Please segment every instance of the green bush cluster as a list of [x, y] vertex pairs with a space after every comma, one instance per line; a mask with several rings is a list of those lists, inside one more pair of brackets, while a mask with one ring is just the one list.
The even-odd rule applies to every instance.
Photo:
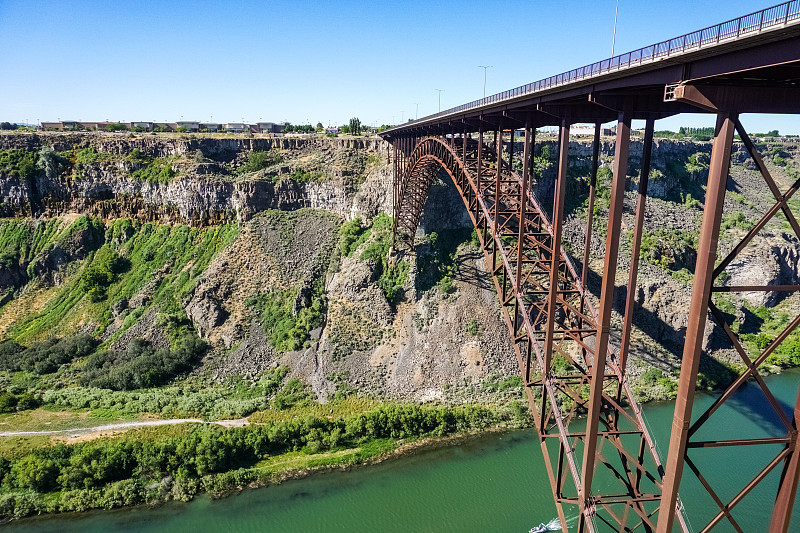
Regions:
[[292, 351], [300, 349], [308, 339], [310, 331], [322, 323], [327, 307], [322, 281], [317, 281], [306, 298], [300, 298], [300, 292], [307, 289], [283, 290], [278, 290], [249, 299], [247, 303], [258, 311], [270, 345], [280, 352]]
[[119, 351], [111, 350], [97, 352], [88, 357], [84, 366], [81, 381], [84, 385], [113, 390], [129, 390], [159, 386], [165, 384], [177, 375], [193, 368], [193, 363], [202, 356], [208, 346], [204, 341], [193, 335], [186, 335], [172, 348], [154, 348], [141, 339], [133, 339], [128, 345], [127, 349]]
[[[431, 232], [426, 238], [428, 245], [427, 250], [421, 250], [418, 256], [417, 267], [417, 283], [420, 290], [425, 291], [437, 285], [443, 293], [448, 294], [454, 292], [455, 288], [453, 284], [458, 268], [458, 247], [464, 243], [471, 242], [474, 230], [464, 229], [455, 229], [453, 230], [442, 230], [438, 232]], [[477, 241], [477, 233], [474, 237]]]
[[371, 229], [372, 239], [361, 254], [361, 260], [374, 262], [375, 268], [376, 283], [383, 291], [389, 303], [394, 306], [402, 299], [405, 285], [408, 281], [409, 263], [403, 260], [391, 263], [388, 258], [392, 240], [392, 219], [386, 213], [380, 213], [373, 221]]
[[40, 401], [38, 397], [33, 394], [28, 392], [17, 395], [14, 394], [9, 391], [2, 391], [0, 394], [0, 413], [8, 413], [27, 410], [34, 409], [40, 405]]
[[[453, 408], [409, 405], [387, 405], [361, 414], [335, 419], [309, 417], [227, 429], [216, 426], [192, 425], [178, 434], [115, 438], [68, 445], [63, 444], [36, 450], [18, 457], [0, 459], [0, 514], [3, 518], [20, 517], [34, 513], [116, 507], [169, 498], [190, 499], [199, 491], [219, 492], [256, 481], [264, 481], [255, 465], [264, 458], [292, 451], [313, 454], [321, 451], [350, 449], [358, 445], [362, 451], [351, 455], [345, 460], [358, 461], [388, 447], [379, 445], [382, 441], [431, 435], [442, 436], [456, 432], [489, 427], [502, 422], [518, 423], [516, 410], [494, 411], [485, 407], [470, 405]], [[160, 492], [165, 478], [173, 478], [165, 492]]]
[[132, 391], [115, 391], [93, 387], [71, 386], [60, 389], [51, 389], [45, 392], [42, 398], [43, 403], [62, 409], [89, 409], [98, 416], [116, 418], [143, 413], [151, 413], [171, 418], [200, 417], [214, 420], [240, 418], [251, 414], [256, 411], [268, 409], [271, 405], [270, 400], [279, 389], [288, 369], [282, 366], [265, 373], [255, 384], [241, 381], [235, 386], [217, 386], [189, 381], [153, 389], [140, 389]]
[[6, 149], [0, 151], [0, 174], [6, 174], [19, 177], [26, 180], [35, 178], [39, 171], [36, 164], [37, 156], [36, 152], [30, 152], [19, 149]]
[[95, 255], [92, 261], [84, 270], [82, 274], [79, 287], [94, 302], [98, 302], [104, 300], [107, 296], [106, 292], [109, 286], [116, 281], [123, 272], [130, 268], [130, 261], [121, 257], [118, 253], [108, 247], [102, 247]]
[[268, 151], [252, 151], [248, 156], [248, 161], [236, 170], [240, 173], [246, 173], [259, 171], [278, 164], [282, 162], [283, 158], [280, 152], [276, 150], [270, 150]]
[[339, 232], [340, 237], [339, 250], [339, 255], [350, 257], [356, 249], [364, 243], [370, 237], [370, 227], [362, 227], [362, 223], [360, 218], [356, 218], [345, 223], [340, 227]]
[[651, 367], [646, 370], [634, 381], [633, 388], [634, 395], [642, 401], [659, 400], [668, 400], [673, 399], [677, 396], [678, 381], [674, 376], [670, 376], [664, 373], [661, 369], [655, 367]]
[[135, 181], [144, 182], [152, 184], [165, 184], [170, 182], [178, 174], [173, 168], [169, 158], [155, 158], [147, 162], [140, 168], [134, 171], [130, 175]]
[[680, 270], [689, 266], [693, 266], [696, 254], [697, 240], [697, 233], [681, 230], [659, 229], [653, 232], [643, 231], [640, 252], [640, 257], [655, 265], [668, 270]]
[[54, 338], [34, 343], [27, 347], [22, 346], [11, 340], [0, 343], [0, 369], [14, 372], [21, 371], [42, 375], [54, 372], [63, 364], [68, 363], [77, 358], [86, 356], [94, 352], [98, 342], [87, 334], [79, 334], [74, 336], [60, 339]]
[[292, 378], [286, 382], [284, 386], [275, 396], [273, 400], [273, 404], [276, 409], [283, 410], [287, 409], [296, 405], [307, 405], [314, 399], [314, 395], [308, 391], [307, 387], [303, 382], [296, 378]]

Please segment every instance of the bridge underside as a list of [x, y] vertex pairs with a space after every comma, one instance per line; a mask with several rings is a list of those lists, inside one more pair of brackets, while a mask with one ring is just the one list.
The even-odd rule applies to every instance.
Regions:
[[[532, 158], [538, 115], [531, 111], [521, 122], [503, 115], [481, 118], [476, 136], [463, 126], [437, 136], [410, 136], [393, 139], [395, 179], [394, 210], [396, 246], [412, 246], [429, 187], [442, 168], [452, 177], [475, 226], [503, 309], [539, 435], [552, 491], [564, 531], [569, 531], [567, 516], [580, 515], [576, 531], [689, 531], [677, 490], [686, 464], [720, 508], [706, 525], [692, 524], [702, 532], [724, 523], [740, 531], [732, 511], [759, 482], [777, 483], [771, 531], [787, 531], [798, 481], [797, 419], [800, 415], [800, 396], [793, 421], [773, 397], [758, 368], [800, 322], [800, 314], [761, 354], [749, 354], [711, 297], [719, 292], [796, 291], [800, 286], [728, 287], [717, 278], [771, 218], [782, 212], [800, 240], [800, 227], [786, 203], [800, 187], [800, 179], [786, 191], [779, 190], [735, 112], [719, 112], [709, 175], [675, 417], [668, 457], [663, 464], [629, 385], [626, 374], [636, 290], [628, 290], [619, 346], [610, 343], [611, 315], [614, 298], [632, 114], [622, 110], [618, 118], [608, 221], [593, 221], [601, 124], [596, 123], [583, 255], [578, 269], [561, 244], [569, 151], [569, 118], [561, 118], [552, 210], [545, 212], [532, 191]], [[775, 204], [729, 254], [717, 263], [716, 251], [734, 133], [738, 133], [775, 197]], [[697, 439], [698, 429], [716, 431], [708, 421], [712, 414], [748, 379], [760, 387], [785, 431], [780, 435], [760, 438]], [[706, 318], [709, 314], [721, 325], [746, 369], [709, 409], [692, 419], [692, 408]], [[730, 447], [772, 446], [774, 458], [743, 483], [734, 498], [725, 502], [692, 457], [699, 448], [725, 454]], [[647, 116], [628, 288], [636, 285], [655, 117]], [[593, 227], [606, 226], [602, 284], [599, 295], [587, 294], [589, 253]], [[514, 155], [512, 136], [520, 128], [524, 136], [523, 153]]]
[[[734, 260], [745, 261], [744, 250], [775, 216], [782, 217], [800, 241], [800, 226], [788, 203], [800, 186], [800, 179], [781, 191], [738, 118], [741, 113], [800, 113], [800, 1], [793, 1], [417, 120], [380, 134], [392, 144], [394, 168], [394, 230], [397, 246], [412, 244], [431, 181], [442, 167], [452, 178], [475, 225], [503, 309], [539, 435], [552, 491], [564, 531], [570, 530], [566, 515], [579, 514], [576, 531], [690, 531], [678, 492], [685, 469], [706, 492], [714, 511], [690, 512], [694, 531], [742, 530], [735, 517], [757, 485], [773, 493], [769, 532], [787, 533], [800, 477], [800, 389], [792, 415], [775, 397], [762, 377], [766, 360], [789, 338], [800, 322], [798, 314], [767, 346], [757, 351], [744, 345], [733, 317], [722, 312], [717, 304], [725, 293], [799, 291], [800, 285], [731, 286], [723, 272]], [[663, 464], [628, 383], [627, 370], [655, 120], [681, 113], [712, 113], [717, 120], [704, 203], [670, 444]], [[723, 257], [717, 255], [732, 146], [737, 133], [775, 201], [734, 248]], [[569, 161], [569, 127], [577, 122], [595, 124], [584, 246], [578, 270], [562, 244]], [[624, 313], [615, 342], [610, 337], [632, 119], [646, 120]], [[708, 316], [721, 328], [744, 369], [708, 408], [692, 410]], [[744, 435], [740, 429], [720, 426], [713, 415], [748, 381], [757, 387], [777, 428], [759, 438]], [[553, 207], [545, 212], [533, 193], [532, 157], [536, 127], [557, 126], [559, 131], [556, 178], [552, 187]], [[617, 121], [608, 220], [593, 221], [601, 123]], [[595, 296], [586, 292], [593, 227], [606, 228], [601, 287]], [[715, 453], [739, 477], [736, 486], [721, 486], [702, 460]], [[515, 158], [513, 136], [523, 131], [524, 149]], [[770, 458], [758, 465], [749, 456]]]

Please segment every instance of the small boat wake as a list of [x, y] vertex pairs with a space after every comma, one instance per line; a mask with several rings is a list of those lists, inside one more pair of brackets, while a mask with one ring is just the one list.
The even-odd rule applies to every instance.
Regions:
[[541, 523], [537, 526], [530, 529], [529, 533], [543, 533], [548, 531], [552, 531], [561, 530], [561, 526], [558, 518], [554, 518], [547, 523]]

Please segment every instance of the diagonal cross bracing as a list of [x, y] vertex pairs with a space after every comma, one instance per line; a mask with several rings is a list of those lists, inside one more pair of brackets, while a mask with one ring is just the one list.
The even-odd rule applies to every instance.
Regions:
[[[514, 344], [516, 356], [537, 430], [555, 502], [564, 529], [568, 531], [567, 514], [580, 514], [577, 530], [653, 531], [657, 522], [663, 469], [615, 351], [600, 329], [598, 314], [572, 262], [554, 232], [561, 221], [548, 216], [529, 187], [528, 166], [523, 164], [523, 176], [513, 170], [495, 154], [503, 148], [503, 130], [494, 130], [494, 139], [487, 143], [481, 130], [478, 140], [464, 137], [457, 142], [440, 137], [421, 137], [396, 168], [406, 169], [395, 174], [395, 238], [407, 245], [412, 245], [429, 187], [442, 168], [451, 176], [476, 228]], [[601, 369], [594, 367], [601, 337], [606, 339], [603, 350], [607, 355]], [[588, 426], [580, 418], [587, 412], [596, 417]], [[566, 152], [562, 152], [562, 165], [566, 165]], [[589, 390], [596, 390], [597, 397], [592, 399]], [[594, 445], [587, 453], [586, 442]], [[553, 212], [560, 213], [557, 202]]]

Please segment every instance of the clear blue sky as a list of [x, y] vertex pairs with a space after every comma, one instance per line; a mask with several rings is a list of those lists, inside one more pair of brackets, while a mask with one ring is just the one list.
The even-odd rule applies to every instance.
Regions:
[[[309, 2], [305, 1], [74, 1], [0, 0], [0, 120], [34, 123], [45, 120], [140, 120], [265, 121], [342, 123], [357, 115], [364, 124], [395, 123], [416, 115], [423, 116], [437, 111], [440, 88], [442, 110], [483, 96], [484, 70], [477, 65], [493, 65], [488, 71], [487, 94], [498, 92], [610, 56], [615, 0], [527, 0], [434, 2], [354, 1]], [[776, 1], [712, 0], [674, 0], [658, 2], [620, 0], [616, 52], [623, 52], [773, 5]], [[800, 116], [766, 117], [744, 116], [745, 126], [753, 132], [776, 128], [783, 132], [800, 134]], [[684, 116], [659, 122], [658, 127], [674, 129], [681, 125], [714, 125], [711, 118]]]

